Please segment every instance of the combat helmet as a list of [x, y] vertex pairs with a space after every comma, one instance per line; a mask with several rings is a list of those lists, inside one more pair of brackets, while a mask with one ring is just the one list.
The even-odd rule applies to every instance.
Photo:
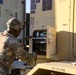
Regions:
[[24, 23], [23, 23], [19, 20], [15, 18], [12, 18], [8, 20], [6, 24], [8, 29], [11, 28], [13, 28], [15, 30], [19, 30], [24, 28]]

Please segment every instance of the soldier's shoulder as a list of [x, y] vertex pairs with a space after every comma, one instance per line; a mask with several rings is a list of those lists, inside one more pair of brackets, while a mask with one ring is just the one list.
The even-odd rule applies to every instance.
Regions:
[[6, 30], [2, 32], [0, 32], [0, 35], [5, 36], [6, 36], [8, 32]]

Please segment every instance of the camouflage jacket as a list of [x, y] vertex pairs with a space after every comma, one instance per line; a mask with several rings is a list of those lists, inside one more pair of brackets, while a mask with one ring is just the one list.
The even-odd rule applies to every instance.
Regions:
[[4, 75], [7, 74], [8, 71], [10, 66], [11, 66], [13, 59], [14, 61], [15, 55], [17, 51], [20, 46], [19, 47], [19, 42], [17, 41], [17, 37], [16, 39], [12, 34], [9, 34], [5, 29], [5, 31], [0, 33], [0, 72], [1, 74], [0, 75]]

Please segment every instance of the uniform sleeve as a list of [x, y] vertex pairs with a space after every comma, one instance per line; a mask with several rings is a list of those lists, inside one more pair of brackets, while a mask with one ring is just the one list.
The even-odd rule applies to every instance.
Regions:
[[9, 38], [8, 43], [9, 45], [9, 49], [13, 50], [17, 50], [19, 46], [18, 44], [19, 44], [17, 40], [12, 38]]

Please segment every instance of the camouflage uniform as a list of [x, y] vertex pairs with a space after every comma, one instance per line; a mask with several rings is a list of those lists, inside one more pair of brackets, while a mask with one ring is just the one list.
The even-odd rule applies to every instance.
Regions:
[[20, 46], [19, 45], [19, 41], [18, 43], [17, 38], [12, 35], [13, 34], [8, 33], [10, 27], [16, 30], [23, 29], [23, 24], [18, 20], [14, 18], [13, 18], [9, 20], [6, 24], [8, 28], [8, 29], [3, 32], [0, 33], [0, 40], [1, 38], [0, 43], [0, 75], [6, 75], [8, 72], [12, 62], [14, 60], [15, 56], [15, 54], [18, 52], [15, 50], [18, 50]]

